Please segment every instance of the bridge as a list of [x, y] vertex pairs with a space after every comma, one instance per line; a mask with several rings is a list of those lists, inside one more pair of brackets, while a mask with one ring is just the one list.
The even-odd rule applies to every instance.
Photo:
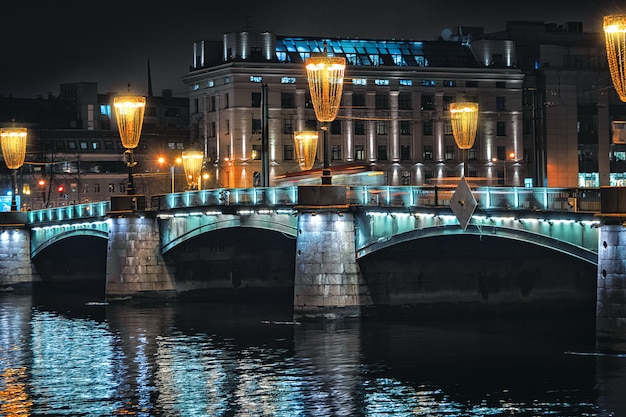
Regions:
[[[576, 189], [476, 187], [471, 190], [477, 204], [465, 228], [451, 209], [455, 188], [442, 186], [330, 186], [326, 185], [202, 190], [154, 196], [147, 201], [144, 196], [119, 196], [108, 201], [24, 212], [2, 213], [0, 224], [0, 255], [9, 260], [0, 271], [0, 286], [33, 279], [37, 274], [31, 263], [46, 250], [67, 239], [84, 236], [106, 240], [106, 297], [111, 300], [151, 293], [173, 294], [199, 288], [200, 282], [176, 280], [176, 267], [168, 257], [188, 242], [213, 232], [240, 229], [266, 230], [295, 240], [294, 310], [297, 318], [359, 316], [364, 306], [375, 304], [382, 294], [364, 279], [359, 263], [373, 255], [412, 242], [435, 237], [473, 236], [505, 239], [555, 251], [593, 266], [598, 272], [598, 295], [610, 278], [621, 278], [622, 262], [616, 254], [620, 250], [622, 215], [600, 215], [603, 203], [621, 207], [622, 196], [611, 189]], [[606, 338], [622, 331], [623, 323], [605, 310], [608, 305], [615, 305], [615, 295], [622, 284], [613, 279], [607, 288], [607, 300], [598, 300], [599, 314], [611, 316], [599, 331]], [[602, 237], [604, 228], [611, 239]], [[598, 248], [608, 249], [604, 256]]]

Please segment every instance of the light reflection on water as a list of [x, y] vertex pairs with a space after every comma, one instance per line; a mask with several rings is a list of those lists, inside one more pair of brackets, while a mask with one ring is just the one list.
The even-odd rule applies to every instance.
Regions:
[[[291, 323], [291, 309], [278, 305], [213, 304], [193, 303], [144, 306], [115, 305], [86, 307], [83, 303], [44, 305], [33, 303], [28, 295], [0, 294], [0, 416], [110, 416], [121, 415], [154, 416], [529, 416], [617, 416], [626, 414], [626, 357], [589, 355], [594, 345], [587, 324], [569, 323], [572, 327], [537, 327], [537, 322], [500, 323], [475, 321], [455, 326], [431, 326], [387, 320], [351, 320], [329, 323]], [[576, 338], [576, 327], [585, 335]]]

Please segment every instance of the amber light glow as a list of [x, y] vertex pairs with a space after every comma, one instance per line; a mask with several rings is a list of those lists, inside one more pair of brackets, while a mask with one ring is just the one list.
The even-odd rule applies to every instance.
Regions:
[[182, 160], [185, 173], [186, 180], [188, 185], [190, 189], [194, 189], [198, 186], [201, 172], [202, 168], [203, 158], [203, 151], [187, 151], [182, 153]]
[[342, 57], [331, 57], [324, 55], [325, 56], [310, 57], [305, 60], [306, 68], [310, 93], [317, 119], [321, 122], [331, 122], [335, 120], [339, 110], [343, 87], [344, 72], [346, 65], [346, 60]]
[[465, 150], [472, 148], [475, 140], [477, 130], [478, 118], [478, 103], [469, 102], [450, 103], [450, 111], [453, 134], [456, 144], [460, 149]]
[[626, 73], [625, 69], [626, 65], [626, 14], [604, 16], [603, 26], [605, 35], [608, 64], [614, 86], [621, 100], [626, 103]]
[[2, 153], [6, 164], [9, 169], [19, 169], [23, 164], [25, 159], [27, 138], [27, 128], [20, 128], [14, 127], [12, 128], [2, 128], [0, 132]]
[[294, 134], [294, 138], [296, 155], [299, 165], [302, 170], [310, 170], [314, 164], [317, 151], [319, 133], [316, 131], [296, 131]]
[[146, 103], [145, 97], [137, 96], [121, 96], [114, 98], [114, 106], [118, 128], [123, 146], [127, 149], [133, 149], [137, 147], [140, 139]]

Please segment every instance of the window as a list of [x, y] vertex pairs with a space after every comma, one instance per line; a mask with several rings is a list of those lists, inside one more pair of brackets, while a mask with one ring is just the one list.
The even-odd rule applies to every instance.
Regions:
[[445, 96], [444, 94], [443, 101], [443, 109], [445, 110], [449, 110], [450, 108], [450, 104], [456, 101], [454, 96]]
[[423, 94], [421, 98], [421, 109], [424, 110], [434, 110], [435, 108], [435, 102], [434, 95], [428, 94]]
[[496, 99], [496, 110], [499, 111], [505, 111], [506, 109], [506, 97], [501, 96], [497, 96]]
[[293, 125], [293, 119], [288, 117], [283, 119], [283, 134], [293, 134], [294, 130]]
[[389, 102], [389, 98], [388, 94], [376, 94], [375, 97], [375, 108], [378, 109], [389, 109], [390, 107]]
[[224, 96], [224, 108], [228, 108], [230, 107], [229, 102], [229, 93], [225, 93]]
[[452, 123], [449, 119], [445, 121], [444, 126], [444, 134], [448, 135], [452, 135], [453, 134]]
[[498, 160], [503, 160], [503, 162], [506, 158], [506, 147], [504, 146], [497, 146], [497, 150], [496, 151]]
[[258, 119], [253, 117], [252, 120], [252, 128], [251, 133], [254, 134], [261, 134], [262, 132], [261, 119]]
[[99, 183], [95, 183], [94, 186], [94, 193], [99, 194], [100, 192], [100, 185]]
[[261, 106], [261, 102], [262, 96], [260, 92], [252, 92], [251, 95], [251, 107], [255, 107], [257, 108]]
[[456, 85], [456, 81], [454, 80], [444, 80], [443, 82], [443, 86], [446, 87], [455, 87]]
[[332, 145], [331, 152], [331, 160], [335, 160], [335, 161], [343, 159], [342, 158], [341, 149], [341, 145]]
[[261, 83], [262, 81], [262, 76], [257, 76], [251, 75], [250, 78], [250, 82], [257, 83]]
[[400, 135], [411, 135], [411, 122], [407, 120], [401, 120], [399, 125], [400, 129]]
[[337, 119], [332, 122], [331, 123], [331, 134], [335, 134], [340, 135], [341, 133], [341, 120], [340, 120]]
[[381, 161], [385, 161], [388, 160], [387, 151], [387, 146], [385, 145], [378, 145], [377, 148], [377, 160]]
[[436, 84], [434, 80], [422, 80], [421, 83], [422, 86], [429, 87], [434, 87]]
[[358, 107], [365, 108], [366, 106], [366, 98], [365, 94], [353, 94], [352, 99], [353, 108], [354, 107]]
[[115, 193], [115, 184], [113, 183], [109, 183], [108, 185], [108, 189], [109, 193]]
[[365, 124], [364, 120], [355, 120], [354, 125], [355, 136], [356, 135], [364, 135], [365, 133]]
[[281, 108], [295, 108], [295, 93], [283, 92], [281, 94]]
[[230, 134], [230, 121], [231, 120], [227, 119], [225, 121], [225, 134], [228, 135]]
[[466, 81], [466, 87], [473, 88], [478, 88], [479, 86], [478, 81], [468, 81], [470, 80]]
[[92, 141], [91, 144], [91, 149], [94, 150], [99, 150], [101, 149], [101, 145], [100, 141]]
[[254, 160], [261, 160], [262, 158], [262, 146], [260, 145], [252, 145], [252, 155]]
[[387, 122], [384, 120], [379, 120], [377, 121], [376, 122], [376, 131], [377, 135], [387, 135]]
[[408, 145], [401, 145], [400, 150], [400, 157], [401, 161], [410, 161], [411, 157], [410, 150], [410, 146]]
[[431, 145], [424, 145], [423, 152], [423, 159], [426, 160], [433, 160], [433, 149]]
[[398, 96], [398, 106], [399, 110], [411, 110], [412, 108], [412, 97], [411, 93], [404, 92], [400, 92]]
[[105, 142], [104, 146], [106, 150], [113, 150], [114, 148], [113, 141], [105, 141]]
[[497, 121], [496, 126], [496, 135], [499, 136], [506, 136], [506, 122], [504, 121]]
[[211, 96], [209, 102], [209, 112], [215, 112], [216, 110], [216, 98], [215, 96]]
[[65, 148], [65, 142], [62, 140], [57, 140], [55, 146], [56, 146], [56, 150], [64, 150]]
[[470, 148], [468, 151], [468, 160], [470, 160], [474, 161], [478, 159], [477, 157], [478, 157], [477, 149], [475, 148]]
[[86, 150], [88, 149], [88, 145], [87, 141], [79, 141], [79, 146], [81, 150]]
[[365, 160], [365, 156], [364, 145], [355, 145], [355, 160], [360, 161], [361, 161]]
[[294, 145], [284, 145], [283, 152], [283, 159], [287, 161], [295, 160], [294, 159]]
[[424, 120], [423, 125], [423, 135], [428, 136], [432, 136], [433, 134], [433, 121], [431, 120]]
[[125, 183], [121, 183], [120, 185], [119, 183], [119, 192], [121, 193], [125, 193], [126, 191], [126, 185]]
[[317, 119], [307, 119], [306, 124], [306, 129], [309, 130], [318, 130], [318, 123]]
[[450, 145], [446, 145], [445, 148], [445, 153], [444, 158], [447, 160], [453, 160], [454, 158], [454, 152], [455, 146]]

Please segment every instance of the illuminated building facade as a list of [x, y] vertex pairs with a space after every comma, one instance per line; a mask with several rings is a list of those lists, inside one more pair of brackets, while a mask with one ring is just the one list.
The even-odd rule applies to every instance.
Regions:
[[[524, 185], [527, 178], [522, 131], [522, 88], [525, 74], [514, 66], [517, 61], [513, 43], [507, 40], [479, 40], [475, 42], [447, 39], [420, 42], [410, 41], [280, 37], [270, 32], [260, 33], [226, 33], [222, 43], [203, 41], [194, 43], [193, 63], [184, 81], [189, 87], [191, 141], [203, 147], [215, 173], [213, 187], [248, 187], [254, 185], [255, 172], [261, 171], [262, 126], [267, 125], [267, 154], [270, 170], [270, 185], [276, 185], [283, 174], [300, 171], [294, 148], [294, 132], [319, 129], [309, 94], [304, 63], [306, 58], [322, 52], [325, 43], [330, 54], [347, 59], [341, 108], [335, 121], [329, 127], [331, 169], [358, 165], [385, 175], [360, 177], [359, 182], [376, 181], [392, 185], [446, 184], [446, 179], [460, 178], [463, 168], [463, 154], [455, 145], [449, 111], [450, 103], [467, 100], [480, 102], [479, 126], [475, 144], [469, 151], [469, 181], [481, 185]], [[267, 86], [267, 119], [262, 121], [263, 86]], [[320, 142], [314, 169], [321, 167], [323, 154]], [[341, 181], [334, 173], [334, 183]]]

